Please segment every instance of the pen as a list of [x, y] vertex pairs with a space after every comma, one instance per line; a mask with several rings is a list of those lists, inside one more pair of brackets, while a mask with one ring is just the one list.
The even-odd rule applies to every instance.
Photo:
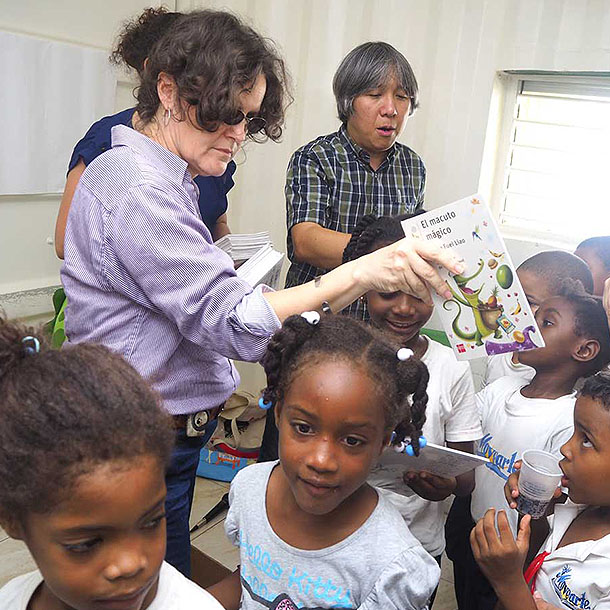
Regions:
[[221, 500], [204, 515], [200, 521], [199, 521], [190, 529], [190, 533], [194, 532], [201, 527], [229, 508], [229, 493], [227, 492], [222, 496]]

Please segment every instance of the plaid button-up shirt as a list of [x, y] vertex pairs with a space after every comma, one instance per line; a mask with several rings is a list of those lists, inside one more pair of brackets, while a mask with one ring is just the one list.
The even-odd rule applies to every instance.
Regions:
[[287, 274], [286, 287], [300, 285], [327, 271], [294, 260], [294, 249], [290, 230], [294, 225], [304, 222], [314, 222], [325, 228], [344, 233], [351, 233], [359, 220], [366, 214], [373, 214], [377, 216], [394, 215], [415, 211], [423, 206], [425, 183], [425, 167], [419, 156], [408, 147], [397, 142], [392, 146], [380, 167], [374, 171], [370, 165], [370, 155], [350, 139], [345, 124], [336, 132], [319, 138], [297, 150], [293, 155], [288, 166], [285, 189], [288, 237], [287, 242], [288, 256], [292, 263]]

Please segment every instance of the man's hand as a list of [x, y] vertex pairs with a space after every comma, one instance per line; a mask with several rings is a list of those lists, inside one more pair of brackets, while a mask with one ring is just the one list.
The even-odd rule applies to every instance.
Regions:
[[406, 471], [403, 476], [403, 481], [421, 497], [427, 500], [434, 501], [441, 501], [457, 491], [457, 481], [455, 477], [445, 478], [426, 472], [418, 472]]
[[523, 567], [529, 544], [531, 516], [526, 515], [521, 520], [516, 540], [514, 538], [505, 511], [501, 510], [498, 514], [496, 532], [496, 509], [489, 509], [471, 532], [470, 539], [474, 557], [484, 574], [495, 588], [504, 588], [512, 583], [523, 582]]

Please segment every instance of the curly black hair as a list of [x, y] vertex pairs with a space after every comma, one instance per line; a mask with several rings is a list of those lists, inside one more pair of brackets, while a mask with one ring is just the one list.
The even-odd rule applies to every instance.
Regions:
[[606, 410], [610, 411], [610, 371], [606, 370], [598, 373], [587, 378], [579, 392], [579, 396], [587, 397], [601, 403]]
[[527, 271], [536, 275], [549, 286], [552, 293], [558, 293], [564, 281], [569, 278], [580, 281], [587, 292], [592, 294], [594, 284], [591, 272], [587, 264], [576, 255], [560, 250], [551, 250], [537, 253], [526, 260], [517, 268], [517, 272]]
[[160, 102], [157, 91], [157, 81], [161, 72], [171, 76], [177, 85], [179, 98], [196, 108], [196, 121], [199, 128], [211, 132], [216, 131], [222, 122], [236, 115], [239, 92], [253, 83], [259, 74], [266, 78], [266, 92], [258, 114], [267, 121], [261, 134], [275, 141], [281, 139], [285, 108], [292, 99], [289, 91], [288, 76], [284, 62], [270, 40], [263, 37], [232, 14], [224, 11], [203, 10], [185, 14], [177, 20], [151, 51], [142, 74], [142, 82], [137, 91], [137, 113], [145, 123], [151, 121], [157, 112]]
[[[286, 319], [282, 327], [270, 340], [267, 351], [262, 361], [267, 377], [267, 386], [263, 391], [263, 399], [274, 404], [281, 402], [296, 373], [302, 371], [304, 366], [331, 356], [364, 366], [377, 387], [379, 400], [384, 409], [386, 430], [395, 432], [394, 444], [398, 444], [408, 437], [415, 453], [419, 453], [419, 440], [426, 417], [428, 371], [425, 365], [413, 356], [403, 362], [397, 358], [397, 346], [392, 344], [380, 333], [368, 325], [348, 316], [322, 315], [318, 324], [313, 325], [300, 315], [293, 315]], [[412, 404], [408, 401], [412, 395]]]
[[174, 436], [169, 415], [161, 408], [159, 400], [139, 374], [118, 355], [99, 345], [81, 344], [66, 347], [60, 351], [50, 349], [43, 334], [0, 317], [0, 521], [8, 522], [32, 512], [45, 513], [51, 511], [72, 492], [76, 478], [104, 462], [129, 460], [146, 455], [157, 456], [163, 468], [169, 462]]
[[355, 227], [348, 243], [343, 252], [343, 263], [356, 259], [388, 245], [396, 242], [405, 237], [401, 221], [426, 213], [426, 210], [421, 209], [414, 212], [393, 216], [387, 216], [377, 217], [373, 215], [366, 215], [362, 217]]
[[137, 71], [138, 75], [141, 76], [144, 68], [144, 64], [154, 45], [167, 31], [176, 20], [184, 15], [178, 12], [170, 12], [164, 7], [157, 8], [147, 8], [135, 19], [126, 21], [118, 35], [115, 46], [110, 56], [110, 61], [116, 65], [125, 64]]

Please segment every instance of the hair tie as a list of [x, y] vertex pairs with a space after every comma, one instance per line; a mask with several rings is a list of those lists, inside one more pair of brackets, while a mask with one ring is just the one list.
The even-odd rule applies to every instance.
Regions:
[[[412, 444], [412, 440], [406, 447], [405, 451], [408, 456], [414, 457], [415, 455], [415, 451]], [[419, 449], [423, 449], [427, 444], [427, 440], [424, 436], [420, 436], [419, 439]]]
[[[39, 340], [35, 337], [31, 336], [26, 336], [21, 341], [24, 346], [24, 350], [26, 354], [32, 355], [40, 352], [40, 344]], [[29, 345], [30, 341], [33, 345]]]
[[306, 311], [301, 314], [301, 316], [311, 325], [316, 325], [318, 324], [320, 320], [320, 316], [319, 312], [315, 311]]
[[414, 354], [413, 350], [404, 347], [399, 349], [396, 353], [397, 358], [401, 361], [405, 361], [412, 357]]
[[266, 410], [270, 409], [273, 405], [273, 401], [269, 400], [268, 402], [265, 401], [263, 397], [261, 397], [258, 402], [258, 405], [261, 409]]

